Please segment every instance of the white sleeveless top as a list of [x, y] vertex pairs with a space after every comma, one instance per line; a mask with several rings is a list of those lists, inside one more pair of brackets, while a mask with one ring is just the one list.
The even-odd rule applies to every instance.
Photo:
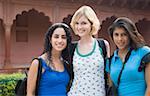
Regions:
[[78, 50], [78, 44], [77, 46], [74, 53], [73, 60], [73, 64], [74, 78], [70, 91], [68, 92], [68, 96], [105, 96], [105, 88], [104, 71], [104, 60], [102, 56], [102, 54], [100, 50], [102, 48], [99, 48], [97, 40], [95, 40], [95, 42], [93, 46], [93, 50], [89, 53], [85, 55], [80, 54]]

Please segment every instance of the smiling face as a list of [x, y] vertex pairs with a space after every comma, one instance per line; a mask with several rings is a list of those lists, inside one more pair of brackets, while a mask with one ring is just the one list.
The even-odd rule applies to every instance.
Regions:
[[121, 50], [127, 49], [129, 46], [130, 39], [128, 34], [127, 33], [124, 28], [120, 28], [116, 27], [114, 30], [113, 35], [113, 40], [117, 47]]
[[52, 50], [61, 51], [65, 49], [67, 45], [67, 39], [65, 30], [62, 28], [56, 28], [53, 33], [51, 39], [51, 41], [50, 41], [52, 45]]
[[80, 36], [81, 37], [89, 35], [91, 31], [91, 24], [89, 20], [83, 15], [80, 17], [79, 18], [75, 23], [75, 28], [74, 28], [76, 32], [76, 34]]

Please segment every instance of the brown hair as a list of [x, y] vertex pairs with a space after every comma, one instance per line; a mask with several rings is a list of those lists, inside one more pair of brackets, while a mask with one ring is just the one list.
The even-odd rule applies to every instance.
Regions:
[[116, 27], [117, 28], [123, 28], [127, 33], [129, 37], [130, 41], [130, 45], [129, 46], [134, 49], [136, 49], [145, 45], [145, 41], [143, 37], [138, 31], [134, 23], [128, 18], [124, 17], [119, 17], [121, 18], [116, 19], [113, 23], [108, 29], [108, 31], [112, 39], [113, 39], [113, 33]]

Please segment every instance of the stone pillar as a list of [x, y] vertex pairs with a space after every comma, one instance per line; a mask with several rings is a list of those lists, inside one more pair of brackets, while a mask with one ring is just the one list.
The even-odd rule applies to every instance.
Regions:
[[5, 32], [5, 55], [4, 64], [3, 68], [6, 68], [11, 67], [11, 62], [10, 58], [11, 52], [11, 45], [10, 47], [11, 43], [11, 28], [12, 24], [4, 24]]

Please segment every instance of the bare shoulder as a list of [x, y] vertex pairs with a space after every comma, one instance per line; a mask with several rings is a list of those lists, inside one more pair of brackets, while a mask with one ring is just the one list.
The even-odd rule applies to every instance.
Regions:
[[104, 40], [105, 45], [108, 46], [109, 46], [109, 42], [106, 40]]
[[[36, 58], [34, 58], [31, 63], [31, 66], [29, 67], [33, 68], [37, 68], [39, 64], [39, 60]], [[45, 60], [46, 54], [43, 54], [38, 57], [39, 58], [43, 58], [41, 59]]]
[[39, 61], [38, 59], [34, 59], [31, 63], [31, 66], [29, 66], [33, 68], [34, 67], [38, 67]]
[[147, 69], [150, 73], [150, 62], [148, 62], [146, 66], [146, 71]]
[[147, 85], [150, 86], [150, 61], [146, 66], [145, 70], [145, 74]]
[[106, 40], [104, 40], [105, 46], [106, 44], [107, 52], [110, 51], [110, 45], [108, 41]]

